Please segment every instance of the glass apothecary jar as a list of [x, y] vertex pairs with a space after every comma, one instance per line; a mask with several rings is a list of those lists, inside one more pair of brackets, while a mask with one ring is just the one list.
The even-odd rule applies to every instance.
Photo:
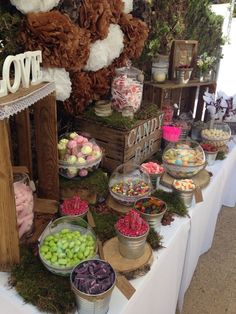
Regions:
[[115, 110], [121, 112], [127, 107], [132, 107], [134, 113], [140, 108], [142, 99], [144, 77], [142, 71], [134, 67], [128, 65], [128, 66], [116, 69], [116, 74], [113, 80], [112, 85], [112, 105]]
[[31, 235], [33, 231], [34, 221], [34, 215], [33, 211], [34, 205], [33, 193], [32, 189], [30, 185], [30, 181], [29, 176], [25, 173], [19, 173], [13, 175], [13, 185], [15, 197], [16, 213], [19, 238], [22, 241]]
[[197, 142], [190, 140], [184, 140], [174, 143], [169, 143], [169, 145], [165, 148], [162, 159], [163, 159], [163, 164], [165, 169], [168, 174], [175, 178], [191, 178], [202, 170], [206, 165], [205, 153], [202, 148]]
[[112, 174], [109, 181], [109, 190], [111, 195], [117, 202], [128, 206], [132, 205], [141, 197], [149, 196], [152, 191], [152, 185], [151, 180], [149, 174], [141, 169], [140, 166], [132, 162], [128, 162], [117, 167]]

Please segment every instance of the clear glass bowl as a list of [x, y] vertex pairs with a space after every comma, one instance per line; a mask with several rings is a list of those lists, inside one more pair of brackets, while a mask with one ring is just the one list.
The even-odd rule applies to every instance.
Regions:
[[152, 185], [151, 180], [149, 174], [141, 170], [139, 165], [129, 162], [130, 163], [123, 164], [117, 167], [112, 174], [109, 181], [109, 190], [112, 197], [118, 202], [124, 205], [128, 206], [132, 205], [141, 197], [149, 196], [152, 191]]
[[202, 170], [206, 166], [205, 154], [203, 150], [200, 145], [196, 142], [191, 140], [184, 140], [174, 143], [169, 143], [165, 149], [162, 157], [163, 163], [165, 169], [168, 174], [175, 178], [191, 178]]
[[[45, 267], [51, 272], [58, 275], [65, 276], [69, 276], [71, 272], [75, 265], [84, 260], [96, 257], [98, 248], [97, 245], [97, 241], [96, 236], [94, 232], [87, 222], [81, 218], [74, 216], [64, 216], [53, 221], [48, 225], [41, 236], [39, 240], [39, 255], [42, 262]], [[77, 259], [73, 265], [69, 266], [55, 265], [48, 261], [43, 255], [41, 249], [44, 243], [46, 237], [57, 234], [65, 229], [69, 229], [71, 231], [79, 231], [81, 235], [90, 235], [95, 242], [95, 247], [93, 256], [90, 255], [86, 258]], [[81, 241], [81, 244], [76, 245], [72, 248], [68, 247], [68, 250], [71, 250], [75, 248], [79, 252], [82, 245], [83, 245], [84, 241]]]
[[[78, 176], [83, 177], [87, 176], [89, 172], [94, 171], [92, 170], [97, 169], [102, 159], [102, 150], [96, 143], [95, 139], [90, 139], [79, 134], [75, 132], [63, 134], [60, 138], [58, 143], [59, 165], [59, 174], [69, 179], [74, 178]], [[73, 139], [72, 136], [76, 136]], [[70, 141], [66, 143], [66, 141]]]
[[231, 137], [231, 130], [228, 124], [227, 123], [215, 122], [212, 128], [205, 129], [201, 131], [201, 136], [203, 144], [204, 143], [211, 144], [217, 147], [219, 147], [223, 146], [227, 144]]

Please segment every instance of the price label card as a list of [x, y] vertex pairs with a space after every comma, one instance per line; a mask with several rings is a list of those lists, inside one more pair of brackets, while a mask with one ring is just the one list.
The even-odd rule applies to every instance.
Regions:
[[204, 202], [203, 201], [203, 197], [202, 192], [200, 187], [196, 187], [194, 194], [195, 195], [195, 199], [196, 203]]
[[125, 297], [129, 300], [135, 292], [136, 291], [135, 289], [127, 279], [123, 276], [118, 274], [117, 276], [117, 280], [116, 285], [119, 290], [123, 293]]

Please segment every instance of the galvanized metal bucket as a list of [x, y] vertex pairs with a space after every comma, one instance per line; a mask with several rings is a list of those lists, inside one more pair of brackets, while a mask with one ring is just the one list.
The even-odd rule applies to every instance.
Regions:
[[111, 295], [116, 283], [116, 274], [113, 268], [112, 268], [114, 272], [115, 276], [115, 279], [113, 284], [108, 290], [103, 293], [96, 295], [90, 295], [82, 292], [75, 287], [72, 280], [72, 276], [74, 269], [79, 266], [78, 265], [72, 270], [70, 278], [71, 288], [74, 293], [76, 298], [77, 310], [79, 314], [105, 314], [108, 312]]
[[180, 196], [187, 208], [190, 207], [191, 207], [194, 193], [195, 189], [194, 189], [190, 191], [181, 191], [177, 189], [175, 189], [179, 194]]
[[156, 214], [150, 214], [144, 213], [140, 211], [136, 210], [140, 213], [141, 217], [145, 219], [148, 223], [150, 227], [156, 229], [158, 231], [160, 230], [161, 226], [161, 222], [164, 215], [167, 209], [166, 203], [165, 205], [165, 210], [163, 212]]
[[187, 84], [189, 82], [192, 72], [193, 69], [191, 68], [177, 68], [176, 71], [176, 75], [177, 83], [182, 84]]
[[119, 250], [121, 255], [126, 258], [131, 259], [135, 259], [141, 257], [144, 253], [144, 252], [146, 241], [147, 236], [149, 232], [149, 226], [147, 231], [144, 235], [136, 237], [132, 237], [126, 236], [122, 234], [117, 230], [116, 231], [119, 243]]
[[213, 152], [206, 152], [205, 150], [206, 161], [208, 165], [208, 166], [212, 166], [214, 163], [216, 159], [218, 152], [219, 151]]

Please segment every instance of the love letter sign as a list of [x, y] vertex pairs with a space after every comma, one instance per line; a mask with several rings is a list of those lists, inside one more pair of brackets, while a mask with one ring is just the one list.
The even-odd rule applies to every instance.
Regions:
[[[40, 64], [42, 61], [42, 51], [29, 51], [24, 53], [16, 55], [17, 56], [10, 55], [6, 58], [3, 65], [2, 74], [2, 80], [0, 80], [0, 97], [8, 95], [8, 92], [15, 93], [19, 88], [22, 83], [23, 88], [28, 88], [30, 84], [33, 85], [39, 84], [42, 80], [42, 72], [40, 69]], [[11, 66], [13, 66], [14, 72], [14, 79], [11, 79], [10, 72]]]

